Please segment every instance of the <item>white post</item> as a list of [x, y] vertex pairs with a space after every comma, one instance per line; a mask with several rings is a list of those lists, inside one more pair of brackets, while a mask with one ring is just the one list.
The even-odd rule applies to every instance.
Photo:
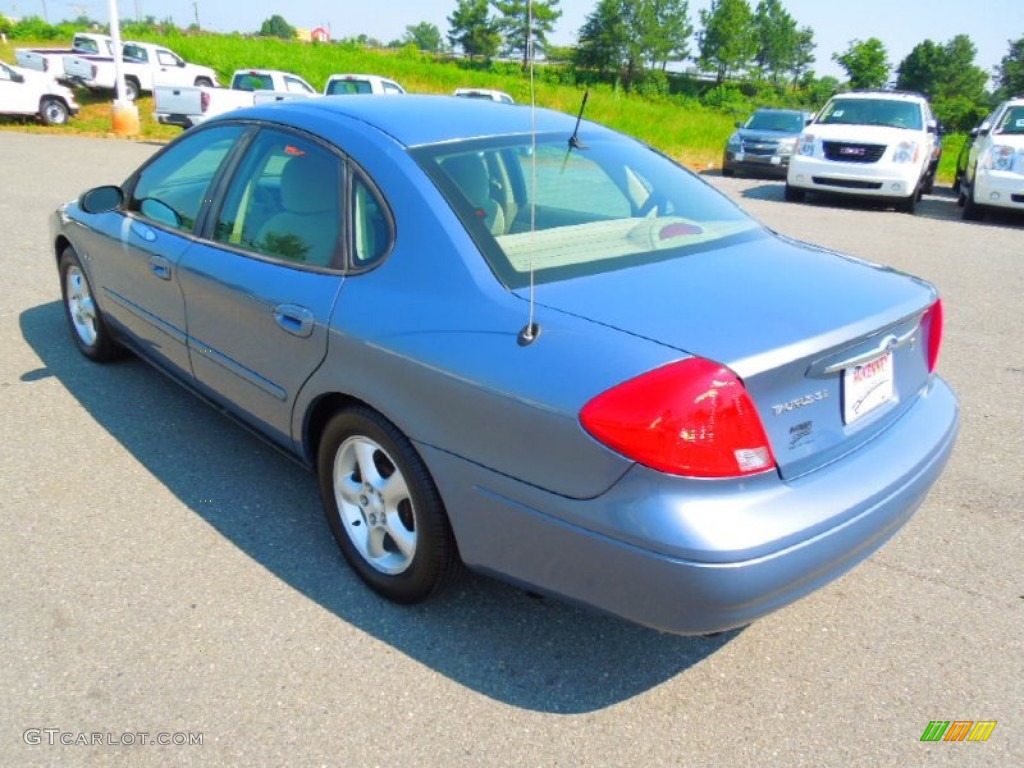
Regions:
[[118, 7], [117, 0], [109, 0], [109, 10], [110, 30], [113, 43], [113, 58], [115, 73], [115, 106], [125, 107], [130, 104], [126, 97], [122, 55], [122, 44], [120, 32]]

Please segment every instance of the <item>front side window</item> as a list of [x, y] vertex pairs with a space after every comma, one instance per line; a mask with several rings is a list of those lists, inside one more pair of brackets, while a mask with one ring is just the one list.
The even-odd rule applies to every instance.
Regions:
[[760, 232], [760, 227], [719, 193], [660, 154], [636, 142], [622, 138], [583, 137], [584, 148], [569, 149], [565, 135], [540, 136], [535, 151], [529, 139], [493, 139], [420, 149], [414, 153], [472, 236], [497, 277], [510, 288], [528, 285], [531, 265], [538, 283], [592, 274], [685, 255], [721, 245], [740, 234]]
[[157, 58], [160, 65], [164, 66], [179, 67], [184, 65], [181, 59], [169, 51], [163, 50], [157, 50]]
[[341, 213], [342, 161], [337, 155], [308, 139], [281, 131], [266, 128], [253, 140], [229, 185], [215, 225], [214, 239], [219, 242], [254, 252], [286, 263], [323, 268], [338, 266]]
[[187, 136], [171, 146], [142, 169], [134, 182], [126, 207], [157, 224], [187, 232], [192, 232], [200, 213], [211, 201], [209, 194], [211, 183], [228, 154], [242, 133], [243, 128], [235, 125], [226, 125], [202, 130]]

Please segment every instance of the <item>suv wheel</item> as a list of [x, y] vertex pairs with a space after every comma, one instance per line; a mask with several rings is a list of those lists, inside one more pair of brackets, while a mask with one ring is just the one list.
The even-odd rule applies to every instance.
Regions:
[[974, 183], [962, 186], [962, 193], [964, 197], [964, 202], [962, 216], [962, 220], [973, 221], [980, 221], [984, 219], [985, 215], [984, 208], [976, 203], [974, 199]]
[[784, 191], [784, 199], [789, 202], [804, 202], [806, 195], [806, 190], [792, 186], [787, 182]]

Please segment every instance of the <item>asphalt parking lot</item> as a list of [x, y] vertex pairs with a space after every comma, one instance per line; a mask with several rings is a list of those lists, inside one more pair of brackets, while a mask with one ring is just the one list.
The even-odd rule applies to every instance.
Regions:
[[[949, 467], [915, 518], [879, 553], [827, 588], [740, 631], [709, 638], [675, 638], [528, 594], [482, 577], [469, 577], [436, 601], [411, 609], [381, 603], [344, 567], [321, 513], [314, 478], [137, 360], [96, 367], [79, 355], [67, 336], [46, 225], [49, 211], [91, 185], [119, 182], [156, 147], [142, 143], [0, 132], [2, 242], [0, 480], [0, 765], [23, 765], [666, 766], [811, 766], [1024, 765], [1024, 236], [1024, 218], [998, 217], [980, 224], [963, 223], [948, 188], [924, 199], [915, 217], [867, 205], [786, 204], [777, 180], [706, 178], [781, 233], [831, 247], [930, 279], [945, 297], [946, 333], [939, 368], [963, 401], [961, 436]], [[997, 721], [987, 743], [921, 743], [921, 735], [932, 720]]]

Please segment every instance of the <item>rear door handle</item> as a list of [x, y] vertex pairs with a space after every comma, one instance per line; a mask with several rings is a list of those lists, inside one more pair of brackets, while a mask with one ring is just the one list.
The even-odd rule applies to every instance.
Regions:
[[312, 334], [314, 327], [314, 316], [311, 311], [298, 305], [283, 304], [275, 307], [273, 311], [275, 320], [285, 331], [302, 338], [308, 337]]
[[161, 279], [166, 280], [171, 280], [171, 268], [170, 263], [165, 257], [154, 255], [149, 258], [149, 264], [152, 272]]

